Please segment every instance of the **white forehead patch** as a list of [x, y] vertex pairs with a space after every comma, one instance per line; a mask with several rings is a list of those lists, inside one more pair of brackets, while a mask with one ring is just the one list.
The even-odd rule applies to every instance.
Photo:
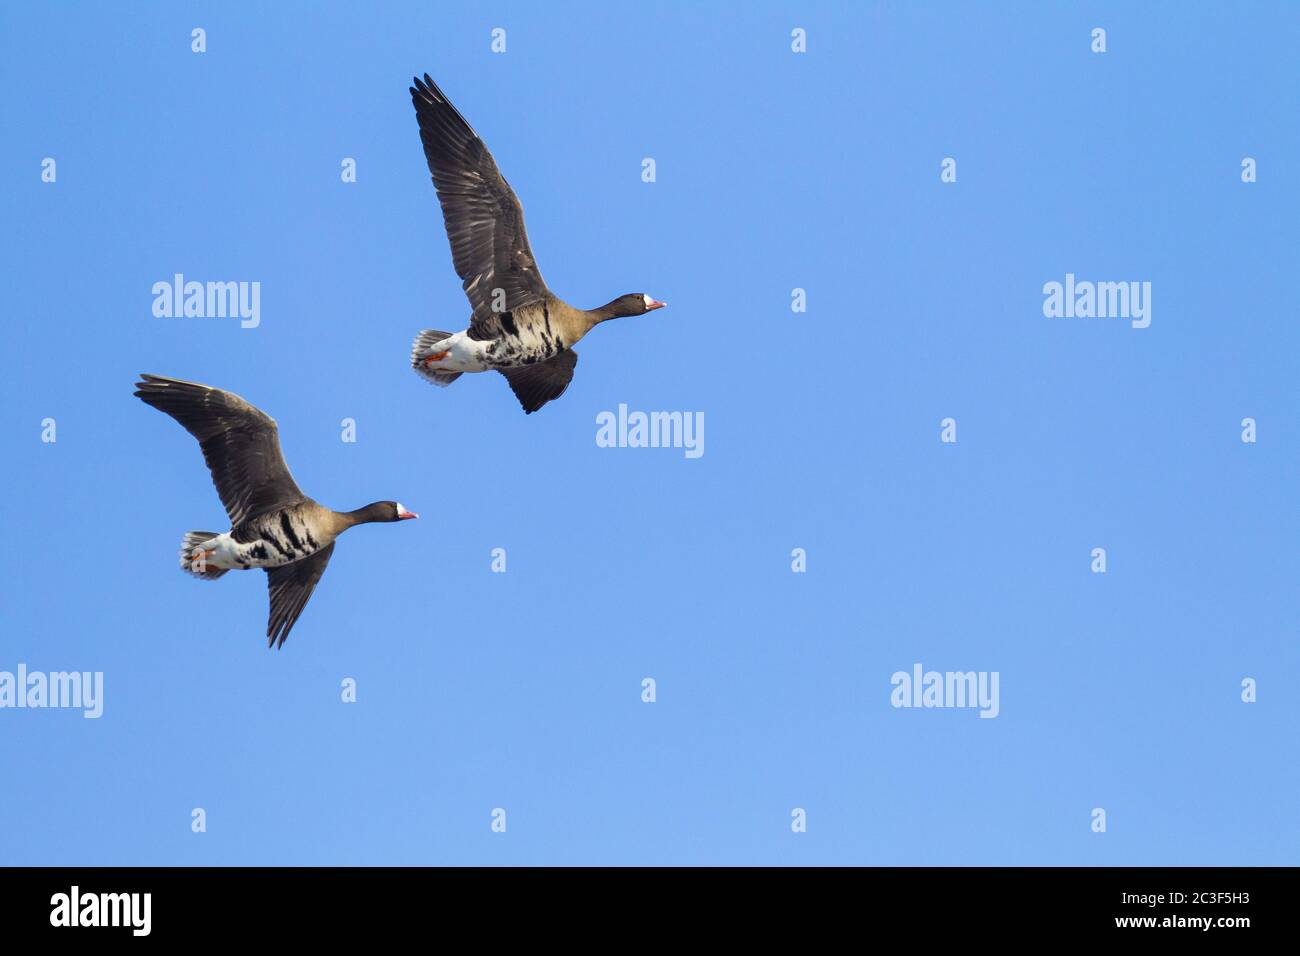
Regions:
[[647, 294], [643, 294], [643, 298], [646, 308], [649, 308], [653, 304], [654, 300]]
[[396, 505], [396, 510], [399, 515], [407, 512], [407, 510], [399, 501]]

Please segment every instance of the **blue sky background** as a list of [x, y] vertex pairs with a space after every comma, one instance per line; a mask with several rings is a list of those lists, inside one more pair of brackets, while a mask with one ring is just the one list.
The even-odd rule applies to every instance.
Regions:
[[[1297, 472], [1296, 283], [1300, 12], [1291, 4], [488, 4], [66, 5], [0, 8], [7, 364], [0, 383], [5, 471], [1, 669], [104, 671], [106, 712], [0, 710], [0, 863], [28, 864], [1291, 864], [1298, 858]], [[406, 87], [427, 69], [483, 136], [524, 203], [536, 256], [552, 289], [579, 306], [645, 290], [671, 308], [597, 329], [564, 398], [525, 418], [499, 375], [472, 376], [435, 391], [407, 369], [409, 341], [421, 327], [461, 329], [467, 319]], [[174, 554], [184, 530], [228, 527], [194, 440], [130, 393], [141, 370], [232, 389], [279, 419], [286, 456], [303, 490], [339, 510], [397, 497], [423, 520], [350, 532], [282, 652], [265, 649], [266, 587], [260, 571], [203, 584], [178, 574]], [[919, 662], [928, 669], [1000, 671], [1001, 716], [891, 708], [889, 675]], [[154, 319], [150, 286], [180, 271], [191, 279], [261, 281], [262, 326], [243, 331], [233, 319]], [[1065, 277], [1152, 282], [1152, 323], [1043, 317], [1042, 285]], [[705, 412], [705, 451], [597, 448], [595, 415], [618, 407]], [[1108, 549], [1108, 574], [1089, 573], [1091, 548]], [[958, 183], [940, 184], [940, 160], [958, 159]], [[489, 52], [491, 28], [507, 29], [507, 54]], [[1108, 53], [1089, 52], [1094, 26], [1108, 29]], [[1244, 416], [1258, 419], [1258, 444], [1240, 442]], [[358, 680], [359, 702], [340, 703], [342, 678]], [[957, 445], [938, 440], [945, 416], [958, 420]], [[1107, 809], [1108, 833], [1090, 832], [1091, 808]], [[793, 547], [808, 549], [808, 573], [790, 572]], [[358, 183], [340, 183], [342, 158], [357, 159]], [[1240, 702], [1243, 677], [1259, 681], [1258, 703]], [[790, 53], [794, 26], [808, 30], [808, 53]], [[807, 809], [808, 833], [791, 833], [791, 808]], [[492, 808], [508, 810], [508, 833], [490, 832]], [[1240, 182], [1244, 156], [1258, 160], [1258, 183]], [[792, 288], [807, 289], [808, 313], [790, 312]], [[191, 808], [207, 810], [208, 833], [191, 833]], [[190, 52], [194, 26], [207, 29], [208, 53]], [[342, 418], [357, 419], [358, 442], [340, 441]], [[57, 444], [39, 440], [44, 417], [57, 419]], [[508, 573], [490, 573], [495, 547], [507, 549]], [[45, 156], [58, 160], [57, 183], [40, 182]], [[658, 182], [641, 182], [642, 158], [656, 158]], [[645, 676], [657, 679], [658, 702], [640, 701]]]

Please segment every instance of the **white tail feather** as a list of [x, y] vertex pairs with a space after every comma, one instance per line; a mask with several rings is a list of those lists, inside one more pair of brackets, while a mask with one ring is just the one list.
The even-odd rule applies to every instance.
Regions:
[[225, 574], [227, 570], [208, 567], [201, 556], [201, 552], [205, 550], [204, 545], [218, 537], [219, 533], [207, 531], [191, 531], [184, 534], [179, 554], [181, 571], [204, 580], [214, 580]]
[[414, 370], [426, 380], [441, 387], [446, 387], [459, 378], [462, 372], [433, 369], [425, 367], [423, 360], [429, 353], [437, 351], [436, 345], [452, 337], [452, 333], [435, 330], [423, 330], [418, 334], [413, 343], [411, 355], [411, 363]]

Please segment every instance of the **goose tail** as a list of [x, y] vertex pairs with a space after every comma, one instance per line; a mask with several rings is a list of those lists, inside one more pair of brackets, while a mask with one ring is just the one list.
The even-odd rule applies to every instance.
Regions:
[[439, 343], [452, 337], [453, 333], [443, 331], [426, 329], [417, 335], [413, 343], [411, 355], [411, 367], [425, 380], [444, 388], [461, 376], [462, 372], [447, 371], [426, 367], [425, 360], [430, 354], [439, 351], [436, 347]]
[[219, 569], [207, 566], [204, 555], [206, 544], [219, 536], [218, 532], [202, 531], [189, 531], [184, 535], [178, 555], [182, 572], [204, 580], [215, 580], [226, 574], [228, 569]]

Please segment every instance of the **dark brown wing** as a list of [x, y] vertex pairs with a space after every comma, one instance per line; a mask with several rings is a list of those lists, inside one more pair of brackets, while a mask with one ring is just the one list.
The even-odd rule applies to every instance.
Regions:
[[334, 549], [332, 543], [308, 558], [275, 568], [267, 569], [270, 605], [268, 628], [268, 648], [272, 646], [281, 647], [287, 638], [291, 629], [311, 596], [329, 561]]
[[544, 298], [548, 294], [529, 245], [521, 204], [481, 139], [426, 73], [423, 80], [416, 77], [410, 91], [417, 115], [424, 152], [443, 211], [455, 269], [474, 311], [474, 324], [486, 320], [495, 312], [509, 311]]
[[233, 527], [248, 518], [302, 501], [306, 498], [296, 484], [281, 454], [276, 421], [235, 394], [200, 384], [145, 374], [137, 384], [136, 397], [174, 418], [198, 440], [216, 487]]
[[565, 349], [547, 361], [513, 368], [498, 369], [506, 378], [527, 415], [538, 410], [545, 404], [561, 396], [567, 388], [573, 376], [577, 361], [577, 353], [572, 349]]

